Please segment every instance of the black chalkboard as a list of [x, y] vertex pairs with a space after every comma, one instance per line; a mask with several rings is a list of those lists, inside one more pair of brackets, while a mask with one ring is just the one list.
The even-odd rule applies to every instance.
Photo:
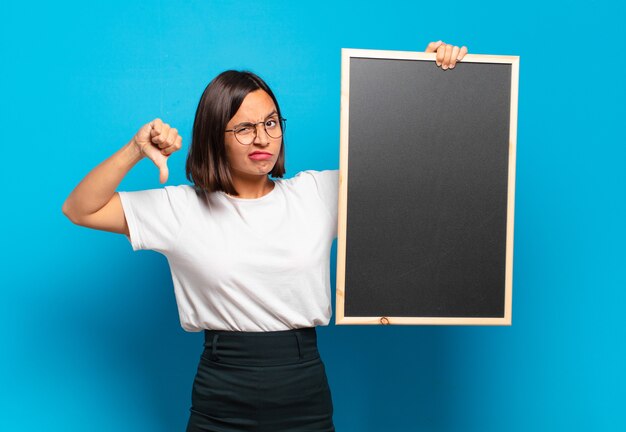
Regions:
[[469, 55], [452, 70], [444, 71], [435, 66], [434, 54], [360, 50], [343, 50], [342, 79], [341, 154], [336, 324], [511, 324], [511, 316], [514, 188], [518, 57]]

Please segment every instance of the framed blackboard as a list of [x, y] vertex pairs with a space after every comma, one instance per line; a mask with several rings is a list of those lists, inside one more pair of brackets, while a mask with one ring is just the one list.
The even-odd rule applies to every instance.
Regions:
[[512, 306], [513, 240], [517, 100], [519, 56], [468, 55], [452, 70], [443, 71], [435, 65], [435, 54], [408, 52], [343, 49], [342, 55], [340, 179], [337, 264], [336, 324], [432, 324], [511, 325]]

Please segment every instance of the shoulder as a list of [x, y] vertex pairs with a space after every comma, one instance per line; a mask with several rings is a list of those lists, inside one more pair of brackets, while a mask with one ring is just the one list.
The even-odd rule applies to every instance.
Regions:
[[294, 186], [306, 184], [313, 184], [317, 185], [321, 184], [334, 183], [338, 182], [339, 170], [306, 170], [298, 173], [293, 177], [282, 181], [284, 185]]
[[330, 207], [336, 207], [339, 185], [339, 170], [324, 170], [320, 171], [314, 170], [306, 170], [298, 173], [293, 178], [282, 181], [282, 188], [290, 194], [301, 197], [315, 197], [323, 202]]
[[176, 206], [178, 207], [187, 205], [188, 203], [201, 197], [202, 191], [197, 189], [193, 186], [189, 185], [172, 185], [159, 188], [132, 191], [119, 191], [119, 196], [123, 203], [139, 205], [146, 205], [150, 204], [154, 206]]
[[195, 186], [187, 184], [184, 184], [180, 185], [172, 185], [164, 186], [163, 189], [164, 189], [171, 193], [177, 193], [183, 195], [187, 195], [196, 193], [196, 191], [201, 191], [201, 189], [195, 187]]
[[193, 185], [185, 184], [180, 185], [173, 185], [165, 186], [161, 189], [169, 196], [188, 200], [197, 199], [205, 196], [205, 191]]
[[164, 188], [169, 195], [176, 196], [187, 199], [196, 199], [205, 196], [205, 191], [193, 185], [185, 184], [181, 185], [165, 186]]

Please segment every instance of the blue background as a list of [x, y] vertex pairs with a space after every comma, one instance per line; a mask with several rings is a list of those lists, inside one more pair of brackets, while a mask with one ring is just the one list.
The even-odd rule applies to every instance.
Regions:
[[[521, 56], [515, 226], [513, 321], [512, 327], [407, 327], [331, 326], [319, 329], [320, 346], [332, 387], [337, 431], [431, 431], [626, 430], [624, 403], [626, 380], [624, 343], [626, 178], [624, 141], [624, 3], [616, 1], [438, 2], [292, 2], [194, 1], [20, 2], [3, 0], [1, 35], [1, 133], [4, 158], [0, 174], [4, 186], [0, 324], [0, 431], [184, 431], [193, 378], [201, 350], [202, 334], [185, 333], [180, 327], [166, 258], [153, 252], [133, 253], [125, 237], [73, 226], [62, 214], [61, 205], [74, 186], [94, 167], [126, 143], [141, 125], [158, 116], [181, 130], [185, 147], [170, 159], [170, 184], [185, 183], [184, 164], [196, 104], [206, 84], [225, 68], [249, 69], [263, 76], [273, 88], [289, 121], [287, 140], [288, 177], [301, 170], [338, 168], [339, 156], [340, 54], [341, 47], [422, 51], [431, 39], [467, 45], [472, 53]], [[145, 159], [122, 181], [121, 191], [159, 187], [157, 170]]]

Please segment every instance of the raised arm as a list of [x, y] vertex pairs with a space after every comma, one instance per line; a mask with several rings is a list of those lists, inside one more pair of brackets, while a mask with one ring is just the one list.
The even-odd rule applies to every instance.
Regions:
[[96, 167], [78, 184], [65, 201], [62, 208], [63, 213], [75, 224], [95, 229], [129, 235], [129, 230], [119, 196], [116, 190], [123, 178], [139, 161], [145, 157], [149, 158], [160, 170], [160, 182], [165, 183], [168, 177], [167, 158], [174, 152], [180, 149], [182, 145], [182, 138], [178, 135], [178, 131], [159, 119], [155, 119], [143, 126], [131, 140], [114, 154]]

